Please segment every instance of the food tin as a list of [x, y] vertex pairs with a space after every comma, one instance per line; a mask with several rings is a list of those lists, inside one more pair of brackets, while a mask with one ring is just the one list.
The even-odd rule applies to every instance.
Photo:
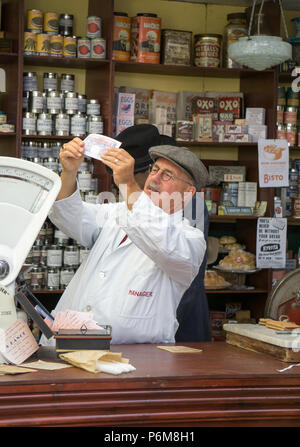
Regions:
[[194, 36], [194, 54], [195, 52], [194, 62], [195, 66], [202, 67], [221, 67], [221, 51], [222, 35], [218, 34], [198, 34]]
[[64, 36], [63, 41], [63, 56], [66, 57], [71, 57], [75, 58], [76, 56], [77, 47], [76, 46], [76, 36]]
[[71, 267], [78, 268], [79, 264], [79, 247], [76, 245], [69, 245], [64, 248], [63, 259], [63, 266], [66, 267]]
[[52, 115], [49, 113], [41, 113], [38, 115], [37, 122], [37, 134], [40, 135], [52, 135]]
[[29, 112], [25, 112], [23, 115], [22, 126], [22, 130], [23, 134], [28, 135], [36, 135], [36, 120], [37, 122], [36, 114]]
[[54, 237], [54, 244], [62, 247], [68, 245], [69, 239], [69, 237], [64, 233], [60, 230], [56, 228], [55, 230]]
[[34, 113], [42, 113], [43, 111], [43, 101], [42, 92], [38, 91], [31, 91], [29, 92], [28, 105], [28, 111]]
[[55, 135], [60, 136], [68, 136], [70, 133], [70, 118], [68, 114], [64, 113], [58, 113], [55, 117]]
[[86, 247], [80, 246], [79, 253], [79, 263], [81, 264], [88, 256], [90, 252], [90, 249]]
[[59, 19], [59, 34], [61, 34], [63, 36], [72, 36], [73, 34], [73, 15], [69, 14], [60, 14]]
[[141, 62], [159, 64], [160, 60], [161, 23], [161, 19], [156, 14], [146, 13], [138, 13], [137, 16], [132, 18], [131, 35], [131, 52], [130, 59], [137, 62]]
[[286, 139], [291, 147], [296, 145], [296, 142], [297, 128], [295, 124], [287, 124], [286, 127]]
[[87, 100], [87, 115], [100, 115], [100, 104], [98, 99], [91, 99]]
[[63, 36], [59, 34], [55, 34], [57, 35], [50, 35], [50, 54], [51, 56], [62, 57], [63, 55], [62, 51], [63, 47]]
[[96, 37], [91, 39], [91, 58], [98, 59], [105, 59], [106, 57], [106, 39], [102, 37]]
[[31, 270], [31, 281], [30, 288], [34, 290], [43, 289], [45, 284], [45, 272], [44, 267], [40, 266], [33, 266]]
[[46, 288], [50, 290], [55, 290], [59, 289], [60, 285], [60, 269], [56, 267], [48, 267], [46, 273]]
[[23, 91], [29, 91], [38, 90], [38, 82], [37, 73], [35, 72], [24, 72], [23, 75]]
[[299, 171], [297, 169], [293, 168], [289, 170], [289, 182], [290, 186], [297, 186], [298, 182], [299, 175]]
[[101, 18], [98, 16], [88, 16], [87, 18], [86, 37], [91, 38], [97, 37], [101, 37]]
[[42, 33], [38, 33], [36, 39], [36, 54], [40, 56], [47, 56], [49, 55], [51, 50], [50, 45], [50, 35], [48, 34]]
[[286, 106], [286, 91], [285, 87], [279, 86], [278, 89], [278, 101], [277, 99], [278, 105], [280, 105]]
[[101, 116], [99, 115], [90, 115], [88, 116], [87, 129], [87, 133], [90, 134], [103, 134], [103, 121]]
[[112, 57], [114, 60], [125, 61], [130, 61], [130, 50], [131, 28], [131, 18], [129, 18], [127, 13], [121, 12], [114, 12], [113, 35], [113, 50]]
[[52, 150], [51, 146], [49, 142], [42, 142], [38, 150], [38, 156], [43, 160], [47, 158], [52, 157]]
[[58, 77], [57, 73], [45, 72], [43, 75], [43, 90], [47, 92], [49, 92], [53, 90], [55, 91], [58, 90]]
[[78, 100], [77, 93], [75, 92], [69, 92], [65, 93], [65, 112], [70, 115], [73, 115], [77, 113], [78, 111]]
[[61, 86], [60, 88], [61, 92], [65, 93], [68, 92], [74, 92], [75, 76], [72, 74], [67, 74], [63, 73], [61, 76]]
[[50, 267], [61, 267], [62, 265], [63, 254], [63, 250], [61, 246], [55, 244], [51, 244], [53, 245], [48, 246], [47, 255], [47, 266]]
[[172, 65], [179, 65], [190, 66], [191, 64], [192, 37], [192, 32], [183, 30], [163, 29], [162, 32], [162, 63]]
[[77, 41], [77, 57], [80, 58], [90, 58], [91, 54], [91, 42], [89, 38], [78, 38]]
[[75, 273], [75, 269], [70, 267], [63, 267], [60, 271], [60, 287], [61, 289], [65, 289], [72, 279]]
[[91, 190], [91, 181], [92, 175], [90, 171], [80, 171], [82, 172], [78, 172], [78, 182], [80, 191], [86, 192]]
[[43, 30], [43, 12], [40, 10], [36, 9], [32, 9], [27, 11], [27, 30], [31, 32], [38, 33], [42, 32]]
[[296, 125], [297, 119], [297, 107], [287, 106], [284, 111], [284, 123], [287, 124], [292, 124]]
[[292, 87], [288, 87], [287, 89], [286, 96], [286, 100], [287, 106], [299, 107], [300, 104], [299, 99], [299, 95], [298, 91], [294, 91]]
[[36, 47], [37, 37], [36, 39], [37, 34], [32, 32], [24, 32], [24, 55], [35, 55], [36, 53]]
[[59, 162], [57, 158], [50, 157], [45, 159], [44, 158], [43, 166], [57, 173], [58, 172], [58, 168]]
[[284, 106], [280, 105], [277, 105], [277, 124], [282, 124], [284, 121]]
[[83, 94], [79, 94], [78, 92], [78, 111], [84, 113], [86, 113], [87, 105], [87, 96]]
[[61, 98], [60, 92], [53, 90], [51, 91], [49, 91], [47, 95], [47, 113], [51, 114], [55, 114], [60, 113], [62, 109]]
[[59, 30], [59, 14], [54, 12], [46, 12], [44, 15], [44, 33], [50, 34], [58, 34]]
[[276, 138], [279, 139], [286, 139], [286, 125], [284, 124], [277, 124], [276, 134]]
[[70, 135], [73, 136], [85, 136], [86, 134], [86, 115], [80, 112], [78, 112], [78, 113], [71, 116], [71, 126]]

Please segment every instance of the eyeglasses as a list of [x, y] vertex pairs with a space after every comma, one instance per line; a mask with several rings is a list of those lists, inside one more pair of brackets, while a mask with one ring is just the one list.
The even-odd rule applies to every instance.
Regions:
[[171, 181], [179, 180], [184, 182], [192, 186], [194, 185], [192, 183], [185, 180], [176, 176], [167, 170], [165, 170], [158, 167], [160, 166], [154, 165], [151, 167], [150, 165], [150, 171], [149, 176], [152, 176], [158, 174], [161, 170], [161, 179], [166, 182]]

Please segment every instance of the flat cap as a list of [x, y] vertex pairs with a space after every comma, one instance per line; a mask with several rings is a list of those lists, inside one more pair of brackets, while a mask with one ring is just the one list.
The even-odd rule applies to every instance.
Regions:
[[161, 145], [149, 148], [149, 153], [153, 161], [154, 161], [161, 157], [166, 159], [170, 161], [176, 165], [180, 168], [192, 178], [196, 187], [197, 191], [206, 186], [208, 179], [208, 172], [206, 168], [196, 155], [187, 148], [168, 145]]

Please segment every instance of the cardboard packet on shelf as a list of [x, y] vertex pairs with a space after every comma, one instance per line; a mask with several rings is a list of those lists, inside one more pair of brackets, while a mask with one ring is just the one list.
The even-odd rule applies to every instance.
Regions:
[[90, 134], [83, 140], [84, 144], [84, 155], [101, 161], [101, 157], [103, 153], [107, 150], [111, 148], [118, 148], [121, 146], [121, 142], [109, 137], [103, 135], [97, 134]]

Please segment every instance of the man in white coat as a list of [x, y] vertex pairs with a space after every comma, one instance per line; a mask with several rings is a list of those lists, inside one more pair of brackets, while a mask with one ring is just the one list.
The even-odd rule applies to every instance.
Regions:
[[62, 187], [50, 214], [51, 221], [66, 234], [82, 245], [92, 247], [89, 256], [81, 265], [59, 301], [54, 312], [70, 309], [80, 311], [91, 311], [95, 320], [100, 324], [112, 325], [112, 343], [174, 343], [178, 323], [176, 319], [176, 309], [183, 294], [197, 274], [205, 253], [206, 245], [202, 231], [191, 226], [188, 220], [182, 217], [182, 211], [186, 203], [207, 182], [207, 170], [199, 159], [188, 149], [171, 146], [157, 146], [150, 148], [149, 152], [154, 164], [143, 189], [139, 187], [134, 176], [134, 158], [122, 148], [111, 148], [102, 155], [102, 162], [112, 170], [114, 181], [124, 198], [123, 202], [94, 205], [82, 202], [77, 185], [77, 171], [84, 158], [84, 143], [79, 137], [63, 145], [60, 155], [62, 167]]

